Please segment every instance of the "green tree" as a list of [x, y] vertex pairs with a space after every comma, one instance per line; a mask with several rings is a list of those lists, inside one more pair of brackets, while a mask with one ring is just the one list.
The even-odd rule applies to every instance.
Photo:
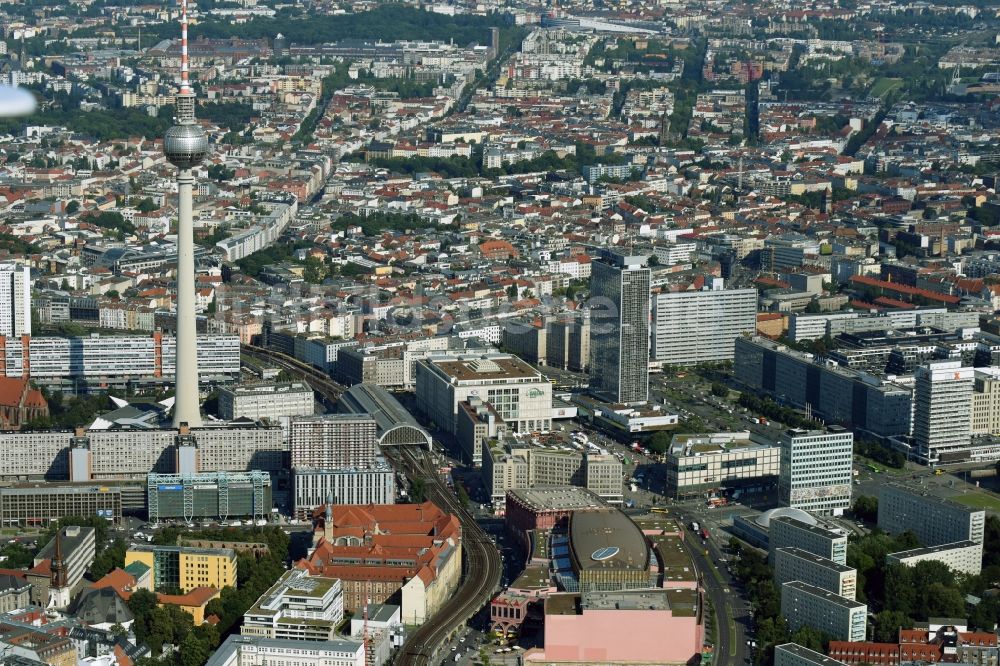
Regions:
[[80, 206], [80, 202], [76, 200], [72, 200], [66, 205], [65, 212], [70, 215], [75, 214], [79, 210]]
[[853, 507], [854, 514], [865, 521], [874, 521], [877, 519], [878, 507], [878, 501], [877, 497], [871, 496], [858, 496], [855, 500]]
[[189, 632], [181, 643], [176, 662], [177, 666], [203, 666], [207, 661], [210, 654], [210, 649], [206, 644], [202, 642], [194, 632]]
[[148, 213], [153, 211], [158, 208], [152, 198], [146, 197], [139, 201], [137, 205], [135, 206], [138, 212], [143, 213]]
[[900, 628], [912, 628], [912, 621], [906, 614], [899, 611], [881, 611], [875, 615], [873, 625], [873, 639], [875, 642], [890, 643], [896, 643], [898, 640]]
[[719, 382], [713, 382], [711, 386], [711, 392], [713, 395], [721, 398], [728, 397], [729, 393], [729, 389], [726, 385]]

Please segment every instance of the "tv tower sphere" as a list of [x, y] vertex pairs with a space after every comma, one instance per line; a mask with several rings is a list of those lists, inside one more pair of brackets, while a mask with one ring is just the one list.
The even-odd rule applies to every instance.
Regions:
[[196, 124], [181, 123], [174, 125], [168, 129], [164, 136], [164, 152], [167, 158], [172, 164], [180, 169], [190, 169], [202, 162], [208, 151], [208, 138], [200, 126]]

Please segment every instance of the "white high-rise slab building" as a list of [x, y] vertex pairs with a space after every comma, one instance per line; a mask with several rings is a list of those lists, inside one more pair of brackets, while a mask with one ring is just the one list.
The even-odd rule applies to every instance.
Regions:
[[31, 335], [31, 291], [30, 268], [19, 264], [0, 264], [0, 336], [9, 337], [19, 337], [23, 335]]
[[974, 371], [972, 367], [964, 367], [960, 361], [945, 360], [932, 362], [916, 370], [913, 405], [913, 439], [919, 456], [930, 462], [940, 461], [942, 456], [967, 450], [971, 443], [971, 418]]
[[786, 506], [828, 515], [841, 515], [850, 505], [852, 487], [853, 443], [853, 433], [839, 426], [832, 426], [826, 430], [814, 430], [788, 429], [781, 434], [779, 441], [781, 449], [781, 468], [779, 478], [779, 490], [781, 501]]
[[667, 364], [684, 366], [734, 359], [735, 338], [756, 332], [757, 289], [716, 289], [707, 290], [658, 293], [653, 300], [653, 320], [651, 350], [653, 360]]

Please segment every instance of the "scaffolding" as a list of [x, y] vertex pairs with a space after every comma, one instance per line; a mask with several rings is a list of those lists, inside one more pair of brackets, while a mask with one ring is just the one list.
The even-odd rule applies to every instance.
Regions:
[[265, 519], [270, 511], [272, 485], [270, 475], [266, 472], [256, 470], [248, 472], [224, 472], [193, 474], [148, 474], [147, 479], [147, 502], [150, 522], [180, 518], [189, 523], [197, 519], [217, 519], [224, 522], [230, 518], [246, 517], [255, 521]]

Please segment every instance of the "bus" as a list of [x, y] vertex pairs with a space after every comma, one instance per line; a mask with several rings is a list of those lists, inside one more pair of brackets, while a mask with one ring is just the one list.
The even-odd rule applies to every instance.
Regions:
[[876, 465], [868, 463], [867, 466], [873, 473], [880, 473], [880, 469]]

